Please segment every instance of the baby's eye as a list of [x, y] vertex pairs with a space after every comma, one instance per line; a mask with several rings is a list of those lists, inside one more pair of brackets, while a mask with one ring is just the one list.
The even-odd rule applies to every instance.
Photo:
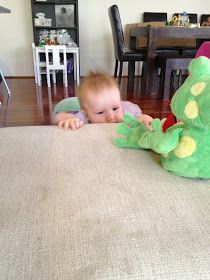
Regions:
[[120, 108], [118, 107], [114, 107], [113, 110], [114, 111], [118, 110]]
[[102, 111], [98, 112], [95, 114], [99, 115], [105, 113]]

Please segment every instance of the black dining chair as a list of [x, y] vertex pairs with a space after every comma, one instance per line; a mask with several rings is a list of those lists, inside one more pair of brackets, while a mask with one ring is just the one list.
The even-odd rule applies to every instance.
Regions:
[[167, 13], [155, 12], [144, 12], [143, 15], [143, 22], [167, 22]]
[[[210, 14], [202, 14], [200, 18], [200, 26], [208, 26], [209, 28], [210, 24], [208, 21], [208, 18], [210, 18]], [[204, 38], [202, 39], [198, 39], [196, 40], [197, 44], [197, 48], [199, 48], [202, 44], [203, 43], [206, 41], [210, 41], [210, 39], [208, 38]]]
[[202, 14], [200, 18], [200, 25], [203, 26], [209, 26], [208, 18], [210, 17], [210, 14]]
[[128, 62], [128, 82], [132, 81], [135, 74], [135, 63], [136, 61], [140, 61], [144, 63], [146, 58], [146, 49], [144, 48], [136, 50], [133, 50], [125, 47], [124, 35], [120, 16], [120, 13], [117, 5], [112, 5], [108, 10], [112, 31], [113, 42], [114, 46], [115, 60], [115, 65], [114, 76], [116, 79], [118, 72], [118, 61], [120, 64], [118, 82], [120, 85], [122, 76], [123, 64], [124, 62]]
[[156, 67], [160, 68], [161, 69], [160, 78], [159, 95], [159, 99], [161, 99], [165, 100], [170, 99], [172, 85], [175, 85], [175, 81], [177, 77], [177, 71], [179, 71], [178, 80], [178, 84], [176, 87], [180, 86], [182, 82], [182, 71], [184, 70], [186, 71], [190, 62], [193, 58], [190, 54], [186, 55], [164, 54], [163, 53], [157, 55], [155, 61]]

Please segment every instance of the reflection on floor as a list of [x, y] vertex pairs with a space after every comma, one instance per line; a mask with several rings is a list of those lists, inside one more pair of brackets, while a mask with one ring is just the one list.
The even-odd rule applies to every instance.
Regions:
[[[57, 103], [64, 98], [74, 96], [77, 92], [77, 88], [75, 82], [71, 80], [67, 89], [60, 83], [48, 89], [48, 88], [45, 82], [41, 88], [35, 85], [34, 79], [30, 78], [20, 78], [16, 79], [7, 79], [8, 86], [9, 86], [12, 93], [11, 100], [8, 113], [6, 126], [42, 125], [50, 125], [51, 114], [52, 110]], [[134, 93], [127, 91], [127, 78], [123, 78], [120, 88], [123, 100], [129, 100], [139, 105], [144, 113], [160, 118], [166, 117], [170, 113], [170, 108], [168, 104], [160, 100], [156, 100], [155, 96], [142, 96], [139, 92], [141, 79], [137, 77], [134, 87]], [[0, 100], [4, 104], [5, 99], [5, 90], [2, 84], [0, 84]], [[4, 105], [3, 107], [2, 112], [4, 109]]]

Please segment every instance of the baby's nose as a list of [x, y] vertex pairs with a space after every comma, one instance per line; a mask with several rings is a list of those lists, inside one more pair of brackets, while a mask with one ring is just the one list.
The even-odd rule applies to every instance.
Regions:
[[114, 117], [113, 112], [109, 112], [107, 115], [107, 122], [113, 122], [114, 121]]

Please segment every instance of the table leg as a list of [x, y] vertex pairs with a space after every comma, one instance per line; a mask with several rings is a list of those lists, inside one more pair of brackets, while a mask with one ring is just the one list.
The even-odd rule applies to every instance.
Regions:
[[[134, 91], [135, 74], [135, 62], [133, 61], [129, 62], [128, 63], [128, 79], [127, 90], [128, 92], [133, 91]], [[129, 45], [131, 49], [136, 49], [136, 47], [137, 37], [130, 37], [130, 40]]]
[[152, 29], [149, 30], [147, 46], [148, 50], [147, 61], [146, 80], [146, 86], [145, 91], [146, 95], [157, 95], [158, 91], [158, 72], [155, 66], [156, 49], [157, 39], [157, 35], [156, 30]]

